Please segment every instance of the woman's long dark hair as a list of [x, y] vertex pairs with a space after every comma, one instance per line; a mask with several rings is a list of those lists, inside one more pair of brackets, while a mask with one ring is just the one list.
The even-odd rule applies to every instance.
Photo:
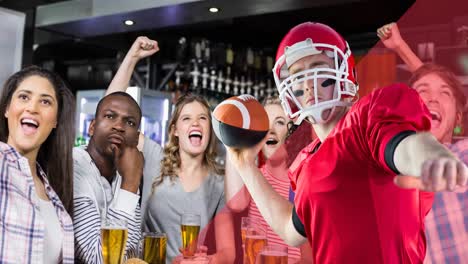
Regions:
[[47, 138], [42, 144], [38, 152], [37, 161], [47, 175], [50, 184], [61, 200], [66, 210], [71, 215], [73, 211], [73, 167], [72, 150], [74, 141], [75, 125], [75, 100], [73, 95], [63, 80], [57, 75], [49, 71], [36, 66], [31, 66], [21, 70], [14, 74], [6, 81], [1, 94], [0, 101], [0, 141], [7, 142], [9, 134], [7, 119], [5, 115], [6, 110], [11, 102], [13, 94], [24, 79], [33, 76], [38, 76], [47, 79], [52, 85], [55, 91], [58, 103], [57, 122], [57, 127], [53, 129]]

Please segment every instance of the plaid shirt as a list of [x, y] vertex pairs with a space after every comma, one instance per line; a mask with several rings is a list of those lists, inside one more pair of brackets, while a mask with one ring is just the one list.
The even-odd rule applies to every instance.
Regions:
[[[0, 263], [43, 263], [43, 252], [48, 248], [44, 245], [45, 227], [45, 221], [39, 212], [39, 199], [35, 192], [33, 179], [29, 165], [28, 160], [20, 155], [17, 151], [7, 144], [0, 142], [0, 258]], [[38, 171], [43, 180], [46, 192], [56, 211], [63, 230], [62, 263], [74, 263], [74, 239], [72, 219], [67, 213], [60, 200], [49, 184], [46, 176], [42, 169], [38, 165]]]
[[[468, 263], [468, 191], [456, 193], [450, 192], [440, 192], [435, 194], [433, 206], [431, 211], [427, 216], [425, 222], [426, 226], [427, 246], [427, 251], [426, 258], [424, 263], [448, 263], [446, 264], [457, 263], [464, 264]], [[447, 147], [462, 160], [466, 164], [468, 164], [468, 140], [462, 140]]]

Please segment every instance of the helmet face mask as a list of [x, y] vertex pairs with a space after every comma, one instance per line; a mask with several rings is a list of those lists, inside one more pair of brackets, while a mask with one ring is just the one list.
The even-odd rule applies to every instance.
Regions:
[[[292, 119], [297, 118], [296, 121], [300, 123], [304, 118], [309, 117], [313, 118], [312, 123], [322, 123], [328, 121], [332, 115], [324, 116], [326, 111], [336, 106], [345, 106], [341, 100], [342, 96], [340, 86], [344, 79], [338, 77], [336, 70], [328, 68], [315, 68], [304, 70], [292, 75], [281, 82], [279, 96], [282, 102], [287, 101], [286, 107], [290, 110], [286, 110]], [[305, 97], [305, 93], [310, 93], [309, 97]], [[306, 98], [310, 98], [308, 102], [305, 102]]]
[[[348, 45], [341, 36], [328, 26], [316, 23], [303, 23], [292, 29], [283, 40], [278, 50], [277, 59], [273, 72], [275, 80], [284, 111], [299, 125], [306, 118], [313, 124], [327, 123], [333, 116], [337, 106], [350, 106], [351, 103], [342, 99], [355, 97], [358, 89], [355, 79], [354, 62]], [[309, 68], [307, 62], [305, 68], [299, 67], [300, 71], [290, 74], [290, 67], [299, 60], [309, 57], [311, 61], [316, 61], [312, 56], [319, 57], [321, 54], [325, 54], [333, 64], [321, 63], [317, 57], [317, 64]], [[303, 97], [305, 93], [309, 94], [307, 103]], [[325, 40], [315, 44], [312, 39]]]

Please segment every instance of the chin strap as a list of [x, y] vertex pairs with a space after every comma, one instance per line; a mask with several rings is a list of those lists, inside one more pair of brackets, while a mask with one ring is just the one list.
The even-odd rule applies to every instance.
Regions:
[[[335, 115], [337, 107], [347, 107], [352, 105], [353, 104], [349, 102], [340, 101], [336, 102], [326, 102], [319, 106], [313, 106], [309, 107], [309, 109], [303, 111], [299, 116], [294, 122], [294, 124], [299, 125], [301, 124], [303, 120], [307, 120], [312, 124], [322, 124], [327, 122]], [[331, 110], [330, 114], [329, 115], [326, 119], [322, 119], [323, 112], [327, 110]], [[311, 118], [312, 120], [309, 119]]]

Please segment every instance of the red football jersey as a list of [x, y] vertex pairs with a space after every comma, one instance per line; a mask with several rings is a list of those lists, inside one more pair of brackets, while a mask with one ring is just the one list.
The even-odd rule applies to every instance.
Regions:
[[430, 131], [430, 115], [425, 105], [414, 90], [401, 83], [377, 90], [357, 102], [339, 122], [315, 153], [312, 153], [320, 142], [316, 140], [300, 152], [289, 171], [291, 183], [296, 192], [295, 201], [297, 215], [304, 225], [308, 240], [311, 245], [316, 263], [422, 263], [425, 255], [424, 217], [431, 208], [433, 197], [432, 193], [401, 189], [394, 185], [393, 180], [396, 174], [388, 167], [384, 156], [387, 145], [392, 138], [404, 131]]

